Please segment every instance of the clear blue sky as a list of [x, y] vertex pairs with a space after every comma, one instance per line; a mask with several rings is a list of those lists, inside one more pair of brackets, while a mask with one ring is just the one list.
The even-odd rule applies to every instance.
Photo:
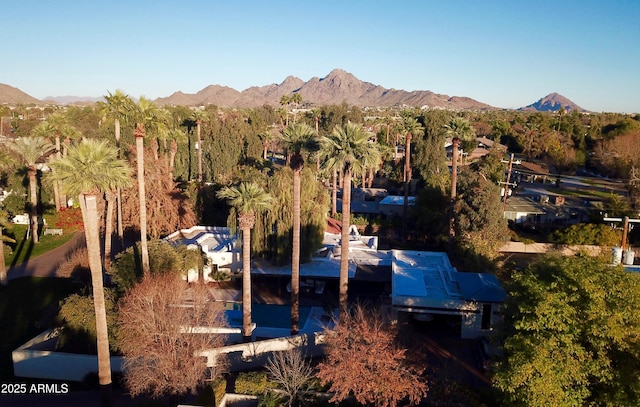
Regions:
[[0, 0], [0, 81], [40, 99], [50, 96], [98, 96], [120, 89], [133, 97], [163, 98], [179, 90], [192, 94], [211, 84], [226, 85], [238, 90], [282, 82], [289, 74], [306, 81], [314, 77], [324, 77], [334, 68], [342, 68], [364, 81], [390, 88], [409, 90], [428, 90], [453, 96], [467, 96], [496, 107], [518, 108], [556, 91], [586, 109], [596, 111], [640, 113], [640, 0], [471, 1], [409, 0], [404, 1], [304, 0], [145, 1], [127, 0]]

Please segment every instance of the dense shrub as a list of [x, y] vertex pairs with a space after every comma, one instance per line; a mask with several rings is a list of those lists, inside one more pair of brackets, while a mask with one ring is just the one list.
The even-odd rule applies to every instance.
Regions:
[[[95, 313], [93, 300], [93, 296], [89, 294], [73, 294], [62, 301], [57, 319], [60, 325], [63, 329], [59, 338], [58, 347], [66, 351], [76, 353], [96, 353], [96, 332]], [[113, 290], [105, 289], [105, 302], [107, 318], [107, 324], [109, 336], [109, 344], [112, 351], [118, 351], [117, 334], [117, 320], [118, 314], [117, 299]]]
[[265, 371], [253, 371], [251, 372], [243, 372], [239, 374], [236, 380], [235, 389], [235, 393], [259, 396], [265, 394], [268, 390], [276, 387], [275, 384], [270, 382]]
[[607, 225], [601, 224], [591, 224], [579, 223], [566, 228], [557, 230], [551, 233], [549, 238], [553, 243], [560, 244], [583, 245], [615, 246], [620, 244], [621, 240], [621, 231], [613, 229]]
[[[189, 250], [185, 245], [175, 246], [161, 240], [156, 239], [148, 241], [148, 246], [150, 266], [150, 270], [152, 274], [163, 274], [169, 272], [174, 272], [181, 273], [193, 268], [200, 270], [203, 266], [203, 257], [201, 251]], [[116, 284], [120, 290], [125, 291], [133, 286], [143, 275], [140, 254], [140, 245], [139, 243], [117, 255], [112, 268], [112, 281]]]

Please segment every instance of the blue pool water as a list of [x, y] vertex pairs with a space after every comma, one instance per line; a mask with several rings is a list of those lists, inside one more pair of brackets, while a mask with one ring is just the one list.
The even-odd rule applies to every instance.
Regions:
[[[291, 307], [288, 305], [252, 304], [252, 321], [259, 327], [286, 328], [291, 328]], [[226, 313], [229, 324], [233, 326], [242, 326], [242, 316], [241, 312], [228, 312]], [[301, 307], [299, 309], [299, 326], [304, 327], [312, 307]], [[242, 303], [225, 303], [225, 309], [232, 311], [242, 311]]]

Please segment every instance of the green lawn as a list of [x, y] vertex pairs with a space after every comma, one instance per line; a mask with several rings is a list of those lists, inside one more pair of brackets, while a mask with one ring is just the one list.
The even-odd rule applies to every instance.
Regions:
[[558, 188], [553, 187], [551, 188], [547, 188], [548, 191], [559, 195], [579, 197], [597, 197], [605, 199], [609, 198], [613, 195], [615, 195], [615, 192], [609, 191], [605, 191], [597, 189], [593, 189], [585, 188], [576, 189]]
[[34, 245], [31, 239], [26, 239], [27, 225], [17, 225], [13, 224], [8, 226], [3, 233], [8, 236], [16, 240], [16, 244], [5, 244], [5, 264], [8, 268], [13, 265], [19, 264], [30, 258], [36, 257], [49, 251], [67, 242], [73, 237], [74, 233], [66, 233], [61, 236], [53, 236], [49, 235], [45, 236], [41, 234], [39, 243]]
[[10, 281], [7, 286], [0, 286], [0, 329], [2, 333], [0, 337], [0, 382], [5, 382], [13, 378], [13, 371], [11, 355], [11, 351], [31, 338], [52, 326], [59, 309], [59, 302], [70, 294], [82, 290], [82, 285], [65, 278], [35, 278], [27, 277]]

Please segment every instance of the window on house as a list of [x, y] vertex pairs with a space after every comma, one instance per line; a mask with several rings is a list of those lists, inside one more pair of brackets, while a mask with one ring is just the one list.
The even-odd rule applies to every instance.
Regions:
[[482, 310], [482, 314], [481, 329], [485, 330], [489, 330], [491, 327], [491, 318], [492, 308], [491, 304], [483, 304]]

